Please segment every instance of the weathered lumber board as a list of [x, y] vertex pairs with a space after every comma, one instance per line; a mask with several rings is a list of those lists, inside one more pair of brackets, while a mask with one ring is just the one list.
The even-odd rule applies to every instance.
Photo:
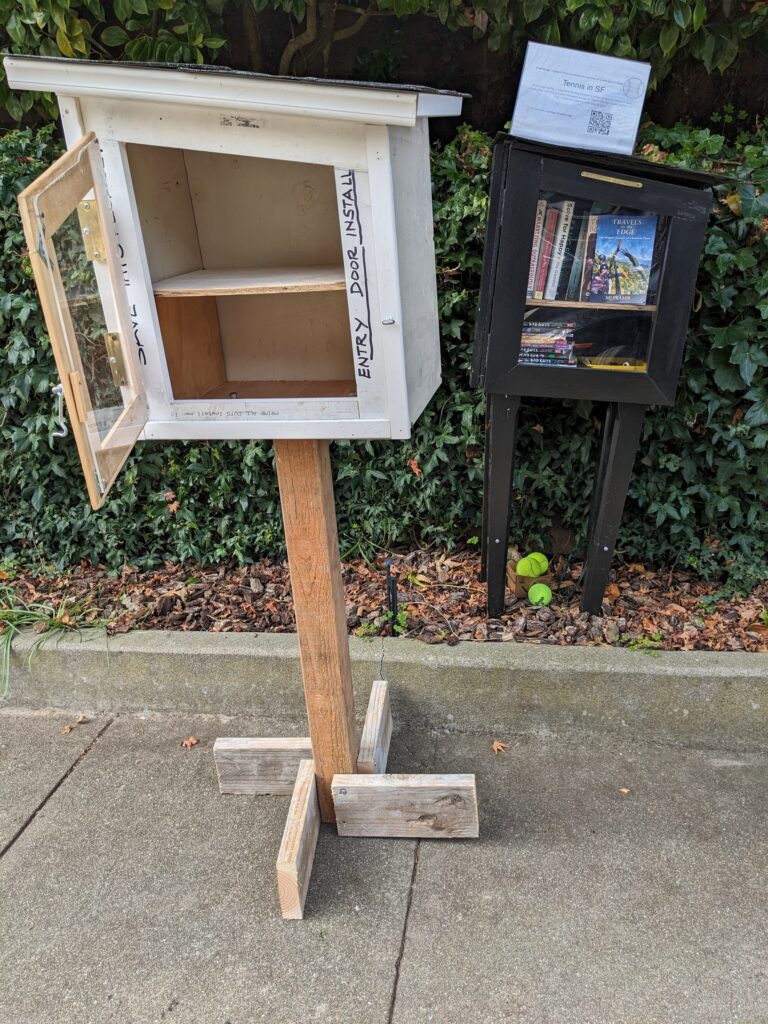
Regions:
[[305, 901], [310, 879], [320, 823], [320, 816], [316, 790], [314, 763], [310, 760], [301, 760], [278, 856], [276, 868], [278, 893], [282, 917], [288, 919], [302, 919]]
[[360, 836], [426, 838], [475, 838], [479, 833], [475, 775], [423, 774], [361, 774], [334, 776], [332, 787], [338, 833], [343, 836]]
[[331, 785], [334, 774], [354, 772], [358, 748], [354, 712], [354, 702], [328, 440], [275, 440], [274, 446], [300, 653], [310, 735], [312, 742], [319, 804], [323, 821], [335, 821]]
[[288, 794], [293, 792], [299, 765], [303, 759], [312, 758], [312, 746], [309, 738], [224, 738], [215, 739], [213, 754], [219, 782], [219, 789], [222, 794], [249, 795]]
[[369, 774], [380, 774], [385, 772], [393, 727], [388, 682], [384, 680], [373, 681], [357, 759], [357, 772]]

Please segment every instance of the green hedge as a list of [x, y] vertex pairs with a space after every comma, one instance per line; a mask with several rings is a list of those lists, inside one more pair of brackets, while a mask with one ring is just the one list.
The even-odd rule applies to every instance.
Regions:
[[[707, 129], [648, 127], [641, 141], [649, 157], [700, 167], [724, 167], [737, 181], [723, 187], [707, 239], [678, 401], [674, 408], [650, 411], [618, 544], [621, 556], [658, 565], [690, 565], [707, 575], [721, 573], [737, 588], [768, 574], [768, 240], [768, 141], [759, 124], [748, 133], [731, 124], [726, 138]], [[147, 567], [164, 559], [247, 560], [281, 551], [282, 536], [270, 445], [262, 443], [143, 444], [127, 466], [102, 512], [90, 512], [72, 439], [53, 441], [51, 385], [56, 376], [16, 213], [15, 194], [48, 164], [58, 150], [53, 128], [8, 133], [0, 142], [0, 218], [3, 250], [0, 265], [0, 325], [4, 353], [0, 365], [1, 438], [0, 552], [23, 561], [72, 563], [84, 558], [116, 568], [126, 562]], [[337, 442], [333, 447], [342, 552], [366, 554], [409, 542], [453, 544], [474, 540], [478, 534], [482, 484], [483, 397], [469, 390], [468, 378], [487, 198], [490, 139], [465, 127], [451, 144], [434, 150], [435, 227], [445, 382], [407, 442]], [[583, 534], [599, 440], [592, 403], [530, 401], [524, 408], [513, 512], [513, 537], [544, 548], [553, 522]]]

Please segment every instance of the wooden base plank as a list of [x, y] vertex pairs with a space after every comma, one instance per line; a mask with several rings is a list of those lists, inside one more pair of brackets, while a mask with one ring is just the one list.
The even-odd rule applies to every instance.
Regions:
[[376, 774], [360, 775], [338, 774], [333, 778], [332, 787], [338, 832], [340, 836], [430, 838], [476, 838], [479, 834], [477, 799], [474, 775], [426, 774]]
[[309, 738], [292, 738], [216, 738], [214, 745], [214, 759], [218, 777], [220, 793], [227, 795], [254, 795], [289, 794], [293, 792], [301, 760], [312, 758], [312, 745]]
[[384, 680], [377, 680], [373, 682], [361, 738], [357, 761], [357, 772], [367, 774], [380, 774], [385, 773], [393, 725], [388, 682]]
[[310, 760], [301, 760], [276, 865], [278, 894], [282, 917], [286, 919], [302, 919], [306, 896], [311, 874], [320, 825], [320, 815], [315, 778], [314, 762]]

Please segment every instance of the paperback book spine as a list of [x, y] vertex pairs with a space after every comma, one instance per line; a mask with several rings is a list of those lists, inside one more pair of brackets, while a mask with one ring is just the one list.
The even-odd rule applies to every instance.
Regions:
[[560, 274], [562, 267], [571, 225], [575, 203], [571, 200], [564, 200], [562, 205], [557, 224], [544, 294], [545, 299], [552, 300], [556, 298]]
[[555, 207], [549, 207], [546, 213], [542, 237], [541, 250], [536, 275], [534, 298], [543, 299], [547, 280], [548, 271], [559, 213], [559, 209]]
[[544, 224], [546, 212], [546, 200], [543, 199], [538, 201], [535, 221], [528, 280], [526, 297], [532, 297], [535, 291], [536, 275], [539, 259]]

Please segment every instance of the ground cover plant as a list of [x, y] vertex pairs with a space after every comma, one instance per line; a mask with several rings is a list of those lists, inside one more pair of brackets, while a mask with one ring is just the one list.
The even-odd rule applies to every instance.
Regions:
[[[619, 557], [648, 565], [687, 568], [733, 592], [747, 590], [768, 574], [768, 192], [768, 145], [765, 128], [728, 111], [712, 128], [646, 126], [640, 143], [647, 158], [723, 170], [732, 178], [720, 188], [704, 252], [679, 396], [675, 408], [649, 411], [619, 541]], [[0, 552], [22, 562], [68, 565], [84, 559], [117, 571], [126, 563], [145, 569], [166, 560], [249, 561], [282, 553], [282, 534], [271, 450], [266, 443], [140, 444], [102, 512], [89, 511], [72, 440], [52, 441], [54, 404], [49, 393], [56, 376], [19, 224], [14, 195], [47, 165], [59, 149], [54, 127], [9, 133], [0, 140], [0, 339], [0, 471], [4, 484], [0, 505]], [[449, 549], [478, 536], [481, 498], [484, 398], [468, 388], [468, 372], [486, 213], [490, 139], [465, 127], [450, 144], [434, 148], [435, 234], [445, 382], [406, 443], [341, 442], [332, 446], [342, 552], [346, 556], [371, 556], [399, 546], [435, 544]], [[553, 526], [576, 547], [583, 534], [599, 441], [599, 411], [588, 402], [529, 402], [524, 408], [513, 508], [513, 541], [550, 551]]]

